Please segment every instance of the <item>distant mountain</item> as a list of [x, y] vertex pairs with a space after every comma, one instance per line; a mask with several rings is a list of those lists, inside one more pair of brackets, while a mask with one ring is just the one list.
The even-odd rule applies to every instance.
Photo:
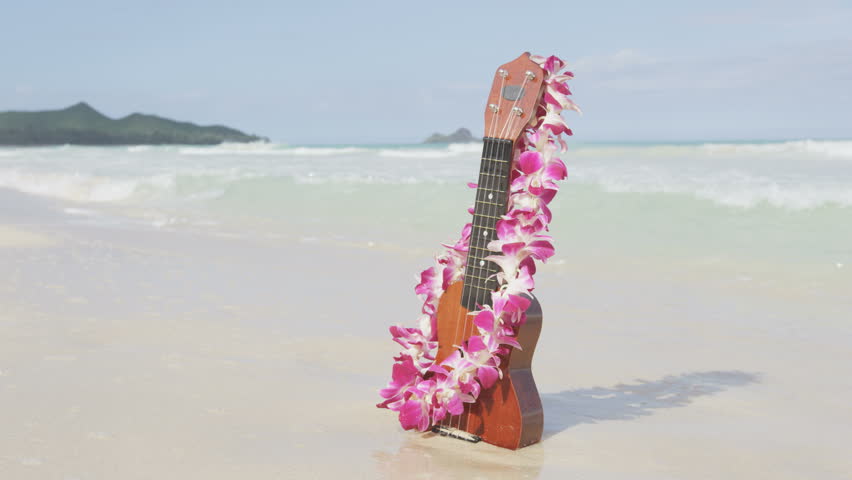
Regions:
[[210, 145], [225, 142], [244, 142], [267, 141], [267, 139], [222, 126], [200, 126], [187, 122], [180, 122], [153, 115], [134, 113], [119, 119], [112, 119], [99, 112], [83, 101], [62, 110], [27, 112], [18, 111], [0, 112], [0, 145], [61, 145], [66, 144], [89, 145], [152, 145], [175, 144]]
[[448, 135], [444, 135], [437, 133], [435, 133], [422, 142], [428, 144], [433, 143], [459, 143], [478, 142], [482, 140], [472, 136], [470, 130], [464, 128], [460, 128]]

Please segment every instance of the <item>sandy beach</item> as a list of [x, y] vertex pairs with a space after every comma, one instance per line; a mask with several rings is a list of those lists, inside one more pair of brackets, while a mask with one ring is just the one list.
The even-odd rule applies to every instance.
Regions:
[[[0, 480], [515, 480], [852, 480], [852, 36], [852, 2], [428, 2], [247, 2], [5, 2], [2, 7], [0, 98]], [[511, 345], [527, 345], [538, 325], [537, 309], [523, 332], [524, 295], [534, 293], [544, 316], [530, 367], [543, 407], [543, 421], [534, 396], [506, 394], [496, 382]], [[442, 419], [510, 447], [542, 439], [516, 451], [441, 436], [428, 430]], [[526, 352], [513, 352], [514, 381], [528, 380]], [[476, 422], [477, 409], [499, 416], [508, 421]], [[494, 413], [502, 401], [523, 411]], [[467, 281], [448, 290], [444, 278]], [[519, 441], [507, 438], [523, 423]]]
[[387, 381], [395, 348], [385, 330], [390, 323], [410, 324], [419, 304], [412, 291], [415, 273], [429, 264], [431, 239], [408, 251], [354, 243], [266, 240], [136, 228], [112, 228], [67, 221], [57, 203], [3, 190], [0, 214], [0, 422], [0, 477], [9, 479], [364, 478], [603, 478], [659, 479], [712, 478], [850, 478], [849, 438], [852, 432], [849, 301], [839, 290], [789, 291], [782, 282], [731, 282], [685, 267], [651, 268], [651, 262], [615, 265], [576, 253], [560, 255], [539, 271], [537, 294], [545, 312], [544, 334], [536, 352], [534, 371], [545, 407], [545, 438], [540, 444], [514, 452], [401, 430], [392, 413], [374, 408], [378, 390]]

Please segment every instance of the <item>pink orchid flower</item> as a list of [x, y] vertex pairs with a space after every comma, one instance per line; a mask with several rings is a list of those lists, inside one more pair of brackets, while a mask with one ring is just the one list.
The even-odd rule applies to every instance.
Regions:
[[476, 366], [472, 364], [461, 346], [448, 356], [441, 364], [434, 367], [432, 371], [439, 372], [446, 376], [453, 384], [458, 386], [460, 392], [471, 395], [473, 399], [479, 396], [480, 387], [475, 378], [476, 370]]
[[418, 324], [423, 336], [429, 340], [431, 345], [437, 346], [437, 312], [427, 314], [425, 313], [420, 316], [418, 320]]
[[542, 127], [548, 129], [553, 135], [560, 135], [564, 134], [569, 136], [573, 135], [573, 133], [562, 117], [560, 112], [552, 109], [547, 109], [547, 112], [542, 122]]
[[409, 389], [410, 396], [402, 405], [399, 410], [399, 420], [403, 429], [408, 430], [415, 429], [422, 432], [427, 430], [430, 425], [432, 412], [431, 395], [429, 391], [434, 381], [428, 380], [420, 382], [414, 387]]
[[526, 318], [525, 313], [530, 301], [524, 297], [499, 291], [492, 294], [492, 300], [493, 306], [486, 306], [475, 316], [475, 324], [483, 335], [493, 339], [500, 344], [521, 348], [515, 337], [516, 330], [524, 323]]
[[437, 375], [430, 379], [421, 381], [414, 387], [409, 388], [410, 395], [400, 408], [400, 422], [404, 429], [416, 429], [420, 431], [426, 431], [430, 425], [439, 422], [445, 418], [447, 414], [458, 415], [463, 412], [463, 402], [473, 403], [475, 400], [472, 396], [461, 393], [455, 385], [444, 376]]
[[397, 361], [393, 366], [392, 371], [392, 378], [387, 387], [379, 391], [379, 395], [386, 400], [376, 405], [380, 408], [387, 408], [398, 412], [407, 398], [406, 391], [422, 379], [419, 369], [415, 365], [413, 359], [409, 356], [404, 354], [396, 357]]
[[442, 290], [446, 290], [449, 286], [462, 278], [467, 255], [472, 227], [470, 222], [463, 227], [460, 239], [454, 245], [442, 244], [447, 250], [444, 256], [444, 263], [445, 267], [442, 273]]
[[568, 97], [571, 93], [570, 89], [566, 82], [571, 79], [574, 75], [557, 75], [546, 81], [546, 86], [544, 95], [544, 99], [547, 106], [559, 111], [566, 110], [573, 110], [581, 114], [583, 113], [578, 106], [571, 100]]
[[502, 251], [504, 255], [517, 257], [518, 263], [529, 254], [539, 260], [546, 261], [554, 252], [551, 236], [539, 234], [546, 227], [543, 219], [527, 210], [514, 210], [509, 213], [513, 216], [508, 216], [497, 222], [496, 228], [498, 239], [488, 243], [488, 249], [495, 251]]
[[435, 401], [435, 407], [433, 413], [433, 421], [438, 422], [442, 420], [447, 414], [456, 415], [463, 413], [464, 409], [463, 403], [475, 403], [476, 396], [463, 392], [459, 384], [450, 376], [444, 375], [436, 377], [437, 389], [434, 397]]
[[497, 379], [502, 377], [502, 372], [499, 368], [500, 360], [494, 353], [500, 345], [492, 337], [473, 336], [468, 339], [464, 348], [465, 356], [472, 366], [476, 367], [476, 378], [481, 385], [482, 389], [487, 389], [494, 385]]
[[541, 195], [546, 189], [557, 190], [558, 188], [556, 181], [563, 180], [567, 174], [564, 163], [559, 159], [554, 157], [550, 158], [548, 163], [545, 163], [542, 153], [535, 151], [528, 151], [520, 155], [517, 163], [522, 175], [516, 178], [512, 183], [511, 187], [514, 192], [523, 189], [537, 196]]
[[504, 324], [516, 328], [521, 326], [526, 321], [526, 311], [531, 302], [526, 293], [519, 295], [514, 294], [503, 291], [497, 291], [492, 293], [492, 307], [495, 312], [499, 312], [499, 315]]
[[432, 351], [438, 347], [437, 342], [433, 341], [428, 337], [418, 328], [410, 328], [399, 326], [391, 326], [389, 329], [394, 341], [401, 345], [405, 349], [402, 353], [413, 359], [414, 363], [425, 373], [429, 366], [434, 362], [435, 358]]
[[428, 314], [435, 313], [437, 309], [437, 302], [443, 291], [442, 285], [443, 281], [443, 273], [444, 265], [439, 262], [433, 267], [431, 267], [421, 272], [421, 282], [415, 286], [415, 292], [424, 302], [422, 312]]
[[529, 292], [534, 289], [534, 281], [532, 277], [535, 270], [533, 259], [530, 255], [519, 259], [517, 256], [501, 255], [485, 257], [489, 260], [494, 262], [500, 266], [502, 271], [497, 274], [497, 278], [501, 285], [501, 291], [514, 295], [518, 295]]
[[534, 195], [525, 191], [514, 192], [510, 194], [510, 204], [513, 206], [513, 210], [523, 210], [536, 212], [542, 217], [544, 225], [548, 225], [552, 219], [552, 214], [547, 205], [551, 199], [555, 196], [556, 191], [552, 190], [547, 190], [541, 195]]
[[562, 69], [565, 66], [564, 61], [557, 57], [552, 55], [548, 57], [541, 56], [537, 55], [531, 55], [530, 58], [533, 61], [539, 64], [548, 75], [555, 73]]
[[445, 291], [449, 286], [462, 278], [467, 255], [453, 250], [447, 252], [445, 259], [445, 264], [442, 273], [442, 280], [441, 285], [442, 291]]

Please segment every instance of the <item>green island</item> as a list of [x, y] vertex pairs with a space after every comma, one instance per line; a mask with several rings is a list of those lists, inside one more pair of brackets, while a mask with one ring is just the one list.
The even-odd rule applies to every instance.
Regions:
[[479, 142], [482, 140], [473, 136], [469, 129], [465, 128], [460, 128], [448, 135], [446, 135], [439, 133], [435, 133], [423, 141], [422, 143], [428, 144], [455, 143], [462, 143]]
[[0, 145], [15, 146], [60, 145], [164, 145], [168, 144], [213, 145], [225, 142], [248, 142], [269, 141], [265, 138], [247, 134], [235, 129], [219, 125], [201, 126], [187, 122], [180, 122], [153, 115], [136, 113], [117, 119], [108, 118], [83, 101], [65, 109], [45, 111], [14, 111], [0, 112]]

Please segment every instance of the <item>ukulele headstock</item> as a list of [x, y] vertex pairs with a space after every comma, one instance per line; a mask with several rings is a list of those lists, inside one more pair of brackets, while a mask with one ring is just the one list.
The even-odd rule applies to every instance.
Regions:
[[499, 67], [495, 73], [491, 90], [486, 104], [485, 119], [485, 137], [506, 139], [514, 141], [518, 138], [523, 130], [535, 117], [537, 107], [543, 91], [544, 72], [540, 66], [530, 59], [530, 54], [526, 52], [516, 59]]

